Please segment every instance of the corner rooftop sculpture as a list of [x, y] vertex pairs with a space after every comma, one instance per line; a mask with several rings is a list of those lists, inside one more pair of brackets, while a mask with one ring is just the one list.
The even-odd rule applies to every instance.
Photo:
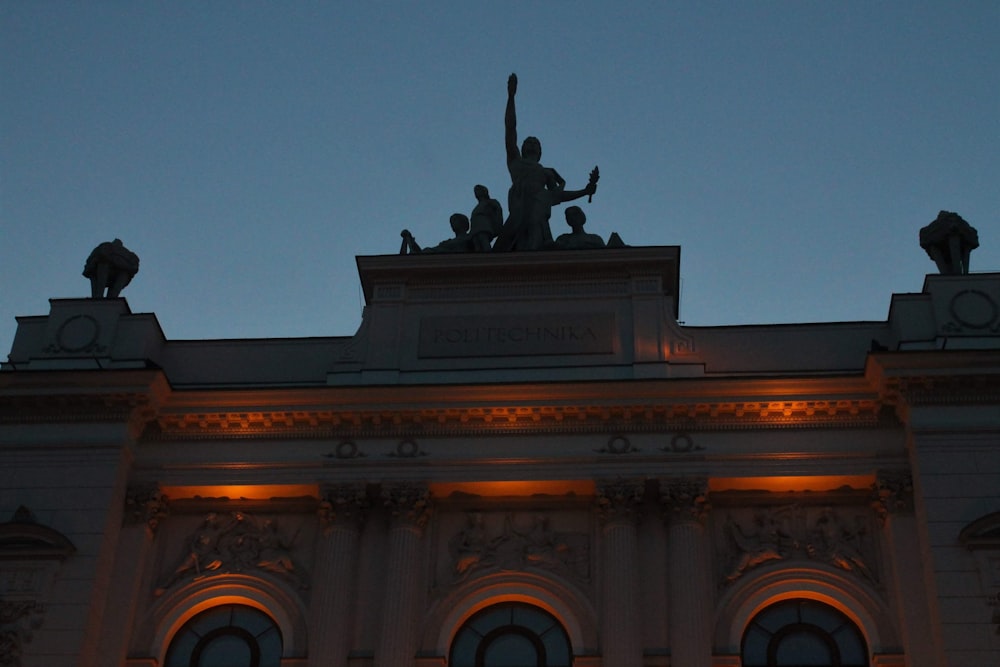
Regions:
[[920, 244], [935, 263], [941, 275], [968, 275], [970, 252], [979, 246], [977, 230], [970, 225], [956, 213], [947, 211], [940, 211], [936, 219], [920, 230], [919, 236]]
[[104, 298], [117, 298], [124, 287], [128, 285], [139, 269], [139, 259], [137, 255], [126, 248], [119, 238], [112, 241], [99, 244], [88, 256], [82, 275], [89, 278], [91, 283], [91, 298], [97, 299]]

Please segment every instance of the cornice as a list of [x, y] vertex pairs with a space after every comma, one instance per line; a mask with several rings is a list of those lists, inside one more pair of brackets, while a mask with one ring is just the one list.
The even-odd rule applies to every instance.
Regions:
[[644, 381], [619, 383], [429, 387], [332, 388], [267, 392], [206, 392], [175, 393], [146, 434], [148, 439], [394, 437], [439, 435], [462, 436], [584, 433], [811, 428], [873, 428], [888, 424], [882, 404], [861, 378], [822, 378], [811, 381], [767, 378], [726, 381]]
[[78, 372], [22, 372], [0, 373], [0, 424], [87, 423], [125, 422], [140, 430], [152, 419], [170, 391], [169, 386], [162, 372], [157, 370], [123, 371], [98, 370]]
[[1000, 404], [1000, 351], [958, 350], [952, 351], [885, 353], [870, 355], [866, 369], [866, 376], [878, 392], [882, 402], [891, 406], [948, 405], [979, 405]]

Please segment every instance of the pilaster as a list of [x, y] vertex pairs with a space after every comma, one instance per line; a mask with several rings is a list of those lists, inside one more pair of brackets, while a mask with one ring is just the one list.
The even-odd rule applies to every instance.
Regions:
[[645, 485], [642, 480], [616, 480], [597, 484], [598, 514], [602, 524], [604, 597], [605, 601], [602, 612], [602, 650], [604, 667], [631, 667], [642, 664], [641, 628], [638, 621], [638, 571], [637, 522]]
[[701, 477], [661, 480], [661, 501], [665, 507], [669, 529], [669, 556], [668, 560], [671, 664], [686, 667], [712, 667], [711, 625], [713, 592], [711, 586], [708, 538], [704, 524], [709, 506], [707, 502], [707, 481]]
[[126, 491], [122, 526], [119, 537], [109, 589], [109, 602], [107, 606], [99, 644], [98, 657], [101, 667], [114, 667], [124, 663], [133, 626], [133, 622], [136, 617], [151, 560], [151, 550], [159, 524], [168, 512], [167, 500], [157, 484], [129, 486]]
[[928, 595], [928, 581], [930, 574], [923, 556], [930, 552], [921, 544], [918, 524], [914, 514], [913, 482], [909, 471], [880, 471], [874, 485], [874, 507], [884, 530], [892, 562], [892, 581], [901, 621], [901, 633], [907, 667], [930, 667], [947, 664], [944, 657], [942, 637]]
[[430, 515], [430, 494], [426, 485], [410, 483], [386, 484], [382, 490], [383, 504], [389, 514], [388, 547], [381, 629], [374, 656], [374, 667], [403, 667], [414, 664], [417, 646], [416, 623], [419, 614], [420, 586], [423, 579], [421, 544], [425, 527]]
[[322, 489], [318, 515], [321, 531], [316, 548], [315, 583], [309, 616], [309, 667], [346, 667], [348, 655], [351, 649], [353, 615], [351, 611], [355, 600], [359, 534], [366, 517], [369, 506], [365, 484], [328, 485]]

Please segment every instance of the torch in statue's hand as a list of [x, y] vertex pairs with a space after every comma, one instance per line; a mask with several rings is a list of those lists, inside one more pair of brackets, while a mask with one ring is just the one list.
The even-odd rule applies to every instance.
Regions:
[[593, 170], [590, 173], [589, 180], [587, 185], [588, 197], [588, 204], [592, 201], [593, 194], [596, 193], [597, 183], [600, 176], [598, 166], [595, 166]]

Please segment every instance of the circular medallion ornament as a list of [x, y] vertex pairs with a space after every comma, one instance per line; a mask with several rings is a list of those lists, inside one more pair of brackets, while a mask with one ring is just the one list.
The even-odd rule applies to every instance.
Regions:
[[980, 329], [987, 328], [995, 322], [1000, 314], [1000, 309], [995, 301], [987, 294], [979, 290], [962, 290], [953, 296], [949, 305], [950, 314], [960, 325], [972, 329]]
[[92, 316], [80, 314], [66, 319], [59, 327], [56, 334], [56, 340], [62, 351], [71, 352], [79, 352], [91, 349], [96, 345], [100, 331], [100, 326]]
[[354, 458], [360, 455], [356, 444], [351, 441], [343, 441], [336, 446], [335, 453], [337, 458]]

